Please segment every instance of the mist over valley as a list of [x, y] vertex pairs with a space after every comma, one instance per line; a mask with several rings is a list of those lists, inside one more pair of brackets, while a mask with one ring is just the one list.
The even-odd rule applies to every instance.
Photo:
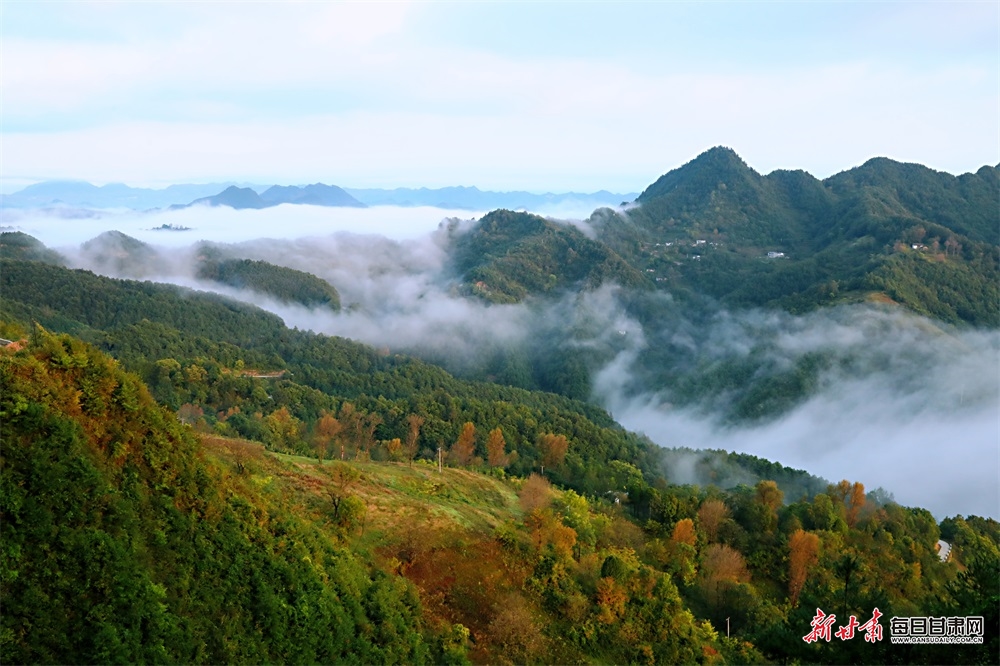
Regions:
[[1000, 634], [1000, 3], [969, 0], [942, 3], [792, 2], [0, 2], [0, 664], [786, 664], [997, 664]]
[[[824, 254], [837, 254], [842, 263], [849, 246], [829, 241], [816, 247], [771, 241], [766, 226], [757, 232], [752, 218], [734, 228], [704, 232], [727, 194], [714, 185], [729, 180], [731, 188], [759, 177], [729, 152], [715, 149], [666, 176], [668, 197], [683, 197], [688, 215], [699, 172], [715, 169], [707, 195], [715, 211], [643, 230], [652, 213], [672, 221], [653, 185], [634, 207], [598, 210], [573, 222], [499, 210], [485, 215], [423, 207], [376, 206], [364, 209], [285, 205], [258, 211], [199, 206], [150, 214], [119, 212], [68, 220], [46, 211], [23, 211], [7, 220], [61, 253], [69, 266], [113, 277], [152, 280], [223, 294], [278, 314], [287, 326], [359, 341], [390, 352], [415, 355], [465, 378], [553, 392], [601, 405], [624, 425], [662, 446], [738, 451], [777, 461], [834, 481], [844, 478], [888, 490], [903, 504], [930, 508], [938, 517], [955, 514], [999, 515], [1000, 339], [995, 329], [925, 317], [920, 304], [948, 307], [946, 292], [917, 304], [872, 295], [871, 278], [852, 278], [850, 270], [805, 266], [809, 282], [769, 302], [729, 301], [705, 280], [705, 262], [722, 262], [714, 270], [757, 270], [758, 290], [766, 293], [776, 267], [787, 272], [801, 264], [825, 265]], [[331, 284], [335, 294], [312, 304], [266, 288], [267, 280], [305, 278], [265, 276], [256, 288], [237, 276], [221, 282], [206, 273], [206, 258], [291, 268]], [[941, 223], [925, 211], [901, 222], [886, 217], [887, 231], [869, 229], [850, 240], [856, 245], [886, 233], [926, 237]], [[945, 264], [969, 264], [984, 251], [996, 255], [996, 245], [976, 240], [983, 232], [965, 225], [965, 260]], [[673, 482], [711, 484], [712, 478], [689, 478], [670, 468], [663, 470]], [[897, 246], [889, 261], [919, 257], [921, 242], [902, 252]], [[996, 318], [996, 303], [986, 302], [973, 321]], [[772, 246], [801, 256], [768, 260], [764, 251]], [[810, 186], [834, 190], [847, 174]], [[815, 302], [803, 309], [803, 294]]]

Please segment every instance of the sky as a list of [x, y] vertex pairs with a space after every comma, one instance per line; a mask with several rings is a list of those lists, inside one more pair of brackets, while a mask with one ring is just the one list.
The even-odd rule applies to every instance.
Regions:
[[76, 179], [154, 187], [180, 182], [331, 183], [346, 187], [434, 187], [464, 185], [496, 190], [633, 192], [716, 144], [730, 146], [762, 174], [778, 168], [803, 169], [822, 178], [882, 155], [957, 174], [1000, 163], [1000, 2], [770, 2], [462, 3], [450, 2], [156, 3], [5, 1], [0, 4], [0, 190], [7, 192], [44, 179]]

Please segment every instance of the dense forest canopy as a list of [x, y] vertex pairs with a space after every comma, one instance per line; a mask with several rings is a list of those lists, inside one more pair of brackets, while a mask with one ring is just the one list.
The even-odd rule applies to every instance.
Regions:
[[[993, 663], [998, 645], [997, 573], [1000, 569], [1000, 528], [995, 520], [960, 516], [937, 523], [925, 510], [906, 508], [847, 480], [789, 498], [778, 483], [810, 481], [800, 473], [755, 458], [729, 461], [775, 479], [734, 488], [672, 486], [617, 458], [609, 463], [619, 491], [584, 495], [550, 484], [584, 440], [577, 435], [541, 434], [535, 443], [547, 476], [507, 477], [515, 451], [507, 451], [503, 426], [485, 436], [468, 420], [448, 448], [447, 474], [427, 463], [405, 463], [428, 420], [411, 413], [403, 438], [369, 439], [393, 406], [364, 414], [345, 404], [306, 429], [284, 406], [268, 417], [264, 448], [209, 427], [202, 410], [189, 403], [174, 413], [156, 402], [141, 380], [81, 340], [35, 329], [18, 350], [0, 349], [2, 453], [0, 590], [4, 600], [0, 645], [5, 662], [182, 661], [188, 662], [353, 661], [424, 663], [510, 663], [606, 660], [664, 663], [851, 663]], [[898, 644], [847, 637], [843, 625], [869, 626], [872, 616], [883, 618], [886, 637], [898, 631], [889, 619], [926, 616], [982, 618], [983, 644], [941, 645]], [[841, 618], [835, 639], [806, 641], [815, 612]], [[192, 364], [183, 370], [190, 383], [210, 384], [208, 370]], [[296, 449], [295, 441], [309, 441], [311, 458], [274, 452]], [[939, 538], [949, 539], [949, 559], [937, 553]], [[158, 365], [172, 373], [177, 361]]]

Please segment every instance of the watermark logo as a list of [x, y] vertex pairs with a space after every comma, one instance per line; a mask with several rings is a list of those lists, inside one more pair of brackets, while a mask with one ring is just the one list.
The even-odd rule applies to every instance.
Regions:
[[[983, 643], [984, 633], [984, 618], [980, 616], [968, 617], [893, 617], [889, 624], [891, 642], [895, 644], [914, 643], [936, 643], [940, 644]], [[861, 625], [856, 616], [850, 615], [847, 623], [833, 631], [836, 615], [832, 614], [828, 615], [818, 608], [811, 622], [811, 631], [802, 638], [807, 643], [822, 641], [830, 642], [834, 636], [842, 641], [854, 639], [856, 631], [864, 633], [864, 641], [874, 643], [883, 639], [883, 631], [878, 619], [884, 616], [877, 607], [873, 611], [871, 619]]]
[[954, 644], [969, 643], [982, 644], [984, 639], [984, 620], [983, 616], [963, 617], [895, 617], [890, 621], [891, 643], [932, 644]]
[[[852, 640], [857, 630], [865, 633], [865, 642], [872, 642], [881, 641], [883, 636], [882, 629], [879, 619], [883, 615], [876, 606], [871, 617], [865, 624], [860, 624], [856, 616], [851, 615], [847, 624], [839, 627], [833, 635], [841, 640]], [[805, 642], [810, 643], [822, 640], [829, 642], [831, 639], [832, 627], [836, 619], [834, 614], [826, 615], [821, 609], [817, 608], [817, 613], [811, 622], [812, 631], [802, 638]]]

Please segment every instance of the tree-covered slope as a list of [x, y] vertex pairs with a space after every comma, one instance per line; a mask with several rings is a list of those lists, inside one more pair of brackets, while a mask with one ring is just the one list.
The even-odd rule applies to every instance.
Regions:
[[502, 303], [520, 302], [528, 295], [564, 290], [571, 287], [594, 288], [608, 282], [630, 287], [643, 288], [649, 286], [648, 280], [606, 245], [587, 238], [578, 228], [554, 223], [536, 215], [498, 209], [486, 215], [469, 230], [457, 236], [452, 250], [456, 269], [473, 293], [493, 302]]
[[[407, 438], [410, 414], [425, 419], [412, 455], [434, 456], [438, 446], [451, 446], [467, 421], [484, 433], [501, 426], [511, 448], [519, 451], [511, 469], [524, 474], [538, 466], [543, 455], [537, 439], [544, 433], [564, 434], [574, 444], [554, 477], [576, 488], [593, 491], [615, 487], [615, 476], [604, 464], [609, 460], [624, 460], [652, 474], [657, 467], [655, 446], [621, 429], [600, 407], [559, 396], [483, 382], [460, 381], [441, 369], [409, 357], [382, 354], [369, 347], [348, 340], [286, 329], [278, 318], [256, 308], [214, 295], [169, 286], [113, 279], [36, 263], [7, 261], [0, 265], [0, 313], [19, 322], [37, 321], [52, 329], [76, 333], [110, 352], [147, 381], [158, 399], [176, 409], [188, 404], [208, 426], [267, 443], [278, 450], [311, 450], [310, 435], [325, 412], [357, 425], [349, 447], [369, 454], [378, 442]], [[476, 454], [485, 457], [485, 440], [478, 438]]]
[[162, 276], [170, 273], [170, 266], [151, 245], [118, 231], [107, 231], [82, 244], [80, 248], [80, 256], [89, 264], [108, 274], [138, 278]]
[[[207, 434], [199, 439], [154, 402], [139, 379], [79, 340], [35, 330], [27, 349], [0, 351], [0, 430], [4, 443], [0, 473], [0, 658], [3, 662], [370, 663], [500, 663], [993, 663], [1000, 634], [997, 597], [1000, 528], [994, 520], [960, 516], [937, 523], [926, 510], [902, 507], [845, 480], [812, 496], [790, 497], [772, 480], [729, 490], [647, 482], [638, 469], [621, 461], [610, 462], [622, 491], [585, 495], [557, 488], [538, 475], [506, 481], [501, 461], [472, 465], [404, 464], [353, 459], [346, 462], [267, 453], [251, 443]], [[894, 617], [983, 617], [983, 644], [893, 645]], [[817, 608], [837, 619], [835, 630], [856, 619], [854, 639], [804, 642]], [[866, 641], [861, 626], [879, 608], [882, 640]], [[742, 461], [764, 474], [787, 478], [790, 470], [756, 459]], [[948, 539], [953, 553], [946, 562], [935, 551], [938, 538]]]
[[[194, 258], [182, 254], [172, 256], [144, 242], [117, 231], [108, 231], [84, 243], [80, 248], [79, 259], [86, 266], [107, 275], [129, 278], [149, 278], [168, 279], [172, 277], [195, 278], [231, 287], [250, 290], [284, 303], [293, 303], [311, 307], [326, 307], [336, 310], [340, 308], [340, 296], [334, 286], [310, 273], [258, 260], [245, 259], [235, 255], [229, 247], [207, 243], [196, 244]], [[10, 254], [10, 258], [41, 260], [37, 250], [33, 255]], [[42, 245], [29, 236], [25, 236], [43, 249]]]
[[373, 570], [354, 557], [333, 532], [324, 533], [298, 517], [280, 497], [263, 493], [202, 456], [197, 440], [152, 398], [139, 379], [82, 342], [38, 331], [27, 351], [0, 351], [0, 425], [3, 441], [0, 492], [0, 583], [4, 607], [0, 622], [0, 658], [5, 663], [121, 663], [410, 662], [435, 661], [424, 638], [419, 603], [411, 586]]
[[870, 298], [891, 299], [916, 312], [952, 322], [994, 327], [1000, 325], [1000, 182], [995, 166], [957, 177], [920, 166], [879, 158], [822, 181], [800, 171], [777, 171], [762, 177], [728, 148], [713, 148], [685, 165], [667, 173], [645, 190], [627, 213], [600, 212], [592, 218], [602, 240], [669, 290], [707, 295], [731, 306], [776, 306], [795, 312]]
[[0, 259], [16, 259], [28, 261], [36, 261], [58, 265], [65, 265], [65, 259], [56, 252], [47, 248], [44, 244], [33, 237], [22, 232], [1, 232], [0, 237]]
[[336, 289], [325, 281], [309, 273], [260, 261], [245, 259], [206, 258], [198, 264], [197, 277], [238, 288], [247, 289], [273, 297], [282, 302], [289, 303], [296, 303], [309, 307], [326, 307], [336, 310], [340, 309], [340, 297]]

